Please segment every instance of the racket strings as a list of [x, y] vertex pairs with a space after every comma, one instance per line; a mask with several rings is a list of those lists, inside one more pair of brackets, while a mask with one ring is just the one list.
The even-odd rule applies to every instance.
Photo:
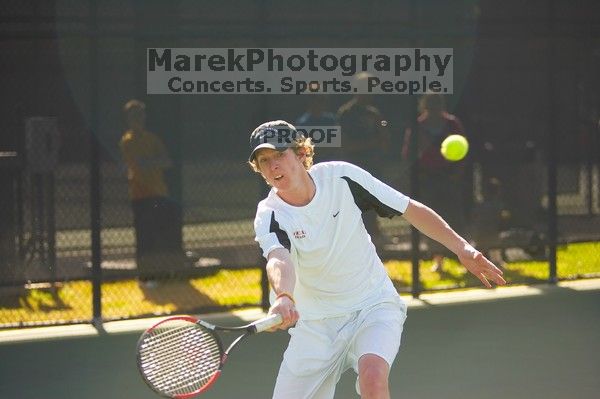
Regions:
[[153, 330], [144, 337], [140, 345], [140, 366], [146, 378], [155, 389], [168, 395], [174, 395], [191, 393], [198, 390], [208, 383], [221, 364], [221, 348], [213, 335], [196, 324], [188, 323], [183, 326], [179, 323], [168, 323]]

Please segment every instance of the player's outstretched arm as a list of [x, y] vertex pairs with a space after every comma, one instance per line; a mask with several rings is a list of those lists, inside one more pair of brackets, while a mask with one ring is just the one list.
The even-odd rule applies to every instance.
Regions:
[[276, 295], [276, 299], [269, 310], [269, 314], [280, 314], [283, 318], [283, 323], [276, 327], [279, 329], [285, 329], [292, 326], [297, 322], [299, 315], [296, 309], [293, 295], [296, 279], [294, 267], [288, 250], [284, 248], [278, 248], [271, 251], [268, 256], [267, 269], [267, 274], [272, 288]]
[[488, 288], [492, 287], [490, 280], [498, 285], [504, 285], [506, 282], [502, 276], [503, 272], [498, 268], [452, 229], [438, 214], [428, 207], [412, 199], [403, 215], [410, 223], [420, 231], [431, 238], [439, 242], [456, 254], [460, 262]]

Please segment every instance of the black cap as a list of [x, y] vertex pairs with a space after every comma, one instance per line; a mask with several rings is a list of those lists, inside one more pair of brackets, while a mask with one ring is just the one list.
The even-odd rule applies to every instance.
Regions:
[[264, 123], [257, 127], [252, 133], [250, 137], [250, 152], [249, 161], [253, 161], [256, 151], [263, 148], [267, 148], [280, 151], [284, 151], [288, 148], [293, 147], [295, 142], [299, 139], [303, 138], [303, 135], [298, 133], [295, 127], [291, 124], [282, 120], [277, 120]]

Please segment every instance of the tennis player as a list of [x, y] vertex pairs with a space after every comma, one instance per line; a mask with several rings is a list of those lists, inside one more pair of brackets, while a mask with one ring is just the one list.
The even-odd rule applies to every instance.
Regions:
[[488, 287], [492, 286], [489, 280], [497, 284], [505, 284], [501, 271], [453, 230], [444, 220], [428, 207], [398, 192], [355, 165], [344, 162], [326, 162], [313, 165], [314, 148], [310, 140], [299, 135], [293, 125], [281, 120], [264, 123], [251, 133], [249, 163], [272, 187], [267, 197], [258, 204], [254, 225], [256, 238], [267, 260], [267, 271], [272, 290], [272, 305], [269, 312], [281, 314], [285, 322], [279, 328], [289, 328], [290, 340], [282, 361], [273, 394], [275, 399], [333, 398], [336, 385], [344, 371], [352, 367], [358, 374], [356, 387], [362, 398], [389, 398], [388, 374], [399, 348], [406, 314], [406, 306], [393, 286], [362, 222], [361, 213], [372, 208], [383, 218], [400, 215], [425, 234], [441, 243], [456, 254], [461, 263]]

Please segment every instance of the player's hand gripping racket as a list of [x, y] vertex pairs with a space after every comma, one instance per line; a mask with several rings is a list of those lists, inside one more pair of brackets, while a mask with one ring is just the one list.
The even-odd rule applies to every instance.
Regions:
[[[137, 343], [137, 361], [139, 369], [145, 382], [156, 392], [166, 397], [181, 399], [190, 398], [207, 390], [218, 378], [230, 352], [236, 345], [249, 335], [267, 330], [282, 323], [282, 315], [274, 314], [242, 327], [221, 327], [187, 316], [171, 317], [161, 321], [144, 332]], [[228, 331], [245, 331], [224, 351], [222, 343], [215, 330]]]

